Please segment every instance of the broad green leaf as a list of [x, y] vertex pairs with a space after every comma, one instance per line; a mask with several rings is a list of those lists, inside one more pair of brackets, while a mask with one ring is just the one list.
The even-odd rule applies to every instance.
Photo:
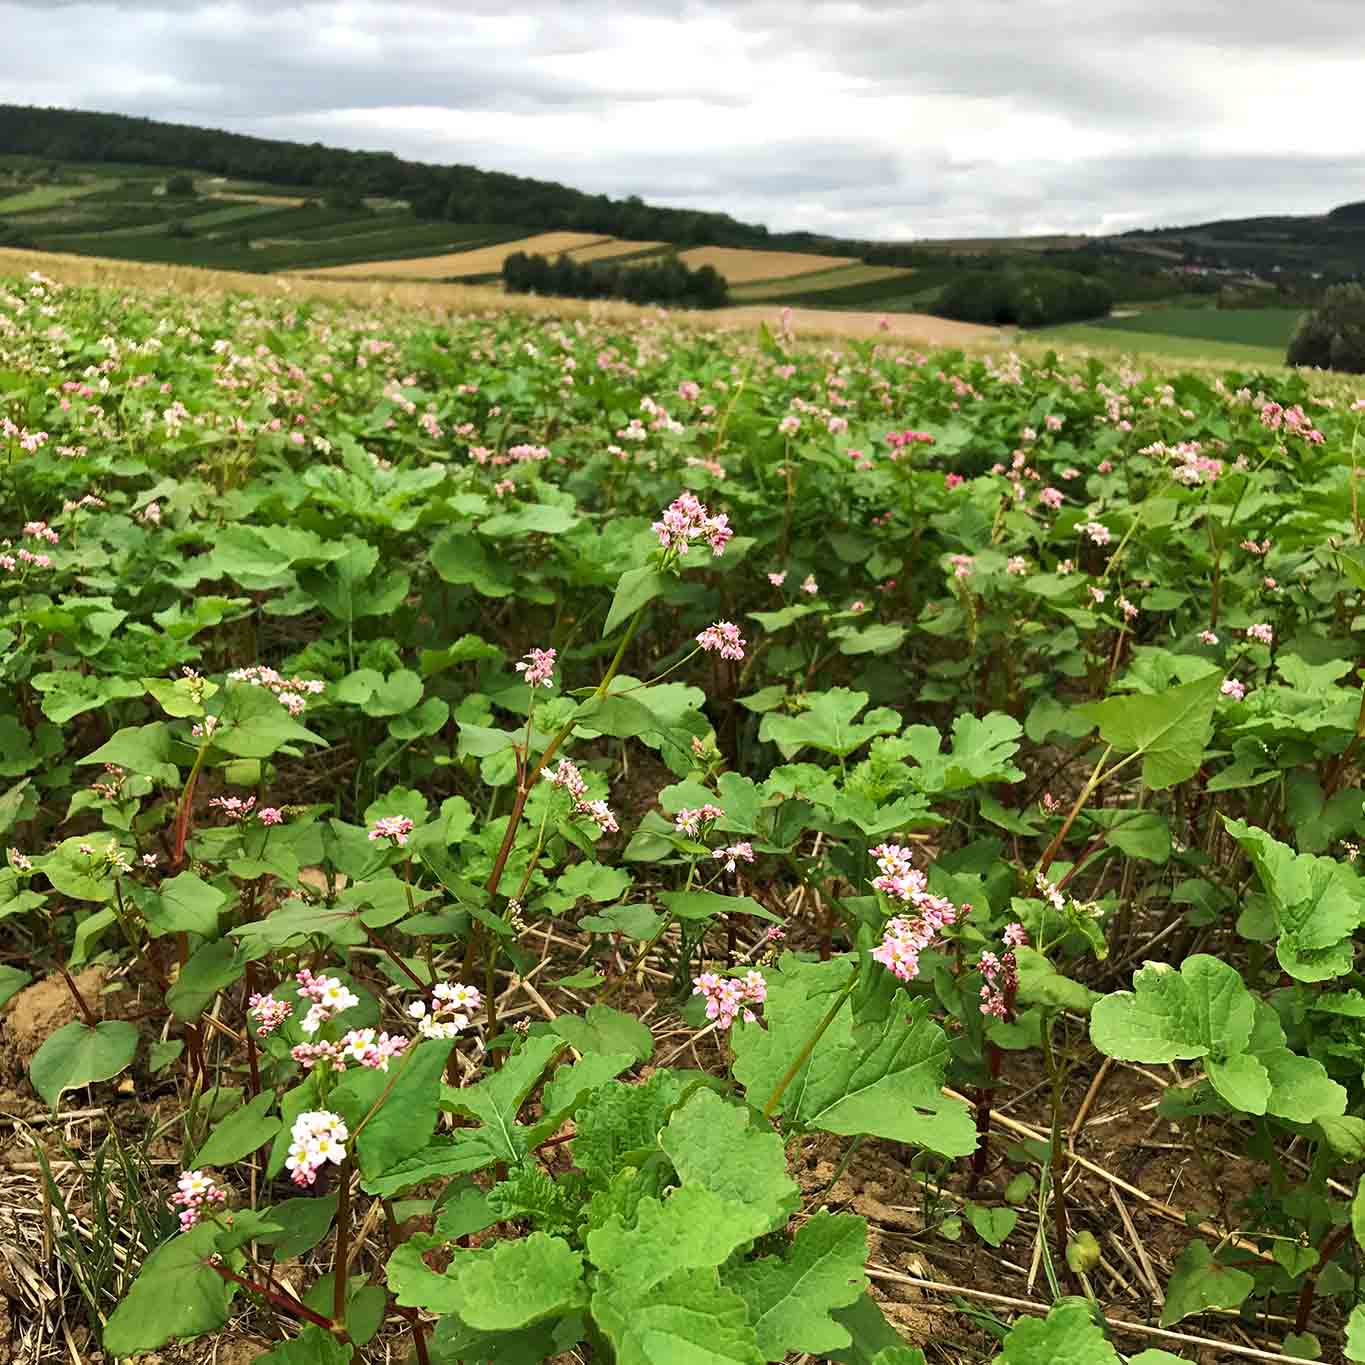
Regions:
[[660, 594], [667, 585], [668, 580], [651, 567], [641, 567], [628, 570], [620, 576], [602, 632], [603, 637], [610, 635], [637, 611]]
[[94, 764], [113, 764], [163, 785], [176, 786], [180, 779], [179, 770], [172, 759], [176, 744], [167, 722], [158, 721], [147, 725], [120, 729], [101, 747], [77, 761], [79, 765]]
[[213, 1222], [204, 1222], [158, 1247], [148, 1257], [131, 1289], [109, 1318], [103, 1333], [103, 1347], [113, 1358], [156, 1349], [173, 1340], [196, 1337], [220, 1328], [227, 1322], [232, 1285], [208, 1265], [220, 1230]]
[[1166, 1288], [1166, 1300], [1160, 1316], [1160, 1325], [1165, 1328], [1209, 1308], [1237, 1309], [1254, 1288], [1255, 1281], [1249, 1273], [1219, 1264], [1203, 1241], [1196, 1239], [1189, 1244], [1178, 1259]]
[[765, 1358], [758, 1349], [756, 1335], [747, 1318], [746, 1304], [737, 1294], [716, 1284], [714, 1271], [683, 1271], [642, 1295], [599, 1289], [592, 1297], [592, 1316], [613, 1347], [616, 1365], [761, 1365]]
[[41, 708], [46, 718], [60, 725], [85, 712], [107, 706], [114, 701], [130, 699], [143, 695], [144, 687], [134, 680], [118, 677], [107, 677], [64, 670], [34, 675], [30, 681], [32, 687], [42, 695]]
[[702, 922], [723, 914], [741, 913], [772, 922], [781, 922], [781, 917], [766, 909], [751, 897], [727, 895], [711, 891], [694, 890], [661, 892], [659, 898], [674, 917], [691, 922]]
[[799, 1229], [784, 1257], [769, 1256], [740, 1265], [721, 1278], [744, 1298], [765, 1360], [782, 1360], [790, 1351], [817, 1354], [851, 1345], [851, 1335], [831, 1315], [833, 1310], [850, 1307], [867, 1286], [862, 1267], [867, 1255], [866, 1221], [860, 1217], [821, 1210]]
[[499, 1241], [486, 1255], [465, 1262], [454, 1278], [461, 1300], [457, 1313], [464, 1322], [477, 1330], [498, 1332], [518, 1330], [552, 1315], [561, 1315], [583, 1305], [586, 1300], [582, 1257], [562, 1239], [535, 1231], [525, 1238]]
[[1365, 1303], [1355, 1305], [1348, 1319], [1344, 1352], [1347, 1359], [1353, 1362], [1365, 1362]]
[[7, 966], [0, 966], [0, 1007], [2, 1007], [16, 994], [32, 981], [32, 975], [18, 968]]
[[1365, 918], [1365, 885], [1352, 869], [1330, 858], [1298, 853], [1260, 829], [1240, 821], [1224, 820], [1229, 832], [1250, 856], [1273, 910], [1278, 936], [1276, 954], [1281, 967], [1298, 981], [1320, 982], [1350, 971], [1354, 956], [1352, 936]]
[[452, 1040], [429, 1039], [414, 1046], [398, 1060], [390, 1063], [390, 1071], [372, 1073], [383, 1080], [382, 1099], [354, 1139], [360, 1168], [368, 1189], [369, 1183], [385, 1175], [426, 1146], [435, 1127], [445, 1063], [454, 1044]]
[[[969, 1107], [942, 1094], [950, 1046], [942, 1030], [928, 1018], [928, 1001], [921, 1000], [889, 1012], [884, 1020], [855, 1025], [852, 1004], [845, 1002], [782, 1097], [777, 1110], [799, 1126], [847, 1135], [868, 1134], [924, 1147], [945, 1156], [963, 1156], [976, 1149], [976, 1131]], [[789, 954], [769, 977], [765, 1028], [737, 1026], [732, 1037], [735, 1077], [745, 1086], [749, 1103], [761, 1109], [830, 1008], [850, 969], [848, 959], [803, 965]]]
[[720, 1195], [699, 1185], [684, 1185], [663, 1202], [650, 1196], [640, 1200], [635, 1225], [629, 1228], [618, 1215], [588, 1233], [587, 1254], [614, 1294], [642, 1295], [679, 1271], [717, 1267], [724, 1263], [736, 1249], [762, 1235], [770, 1226], [765, 1216], [750, 1205], [728, 1203]]
[[300, 1256], [318, 1244], [329, 1231], [337, 1209], [338, 1199], [336, 1194], [289, 1199], [272, 1206], [269, 1211], [270, 1220], [281, 1227], [282, 1232], [268, 1238], [278, 1259], [287, 1260]]
[[142, 907], [146, 919], [159, 935], [172, 932], [190, 932], [205, 938], [217, 937], [218, 931], [218, 915], [229, 897], [193, 873], [185, 871], [160, 883], [156, 893], [147, 897]]
[[266, 1091], [221, 1120], [195, 1155], [195, 1164], [210, 1167], [226, 1166], [242, 1159], [272, 1139], [282, 1125], [282, 1119], [268, 1114], [275, 1098], [273, 1091]]
[[1003, 1351], [998, 1360], [1000, 1365], [1102, 1365], [1120, 1365], [1120, 1357], [1096, 1322], [1090, 1304], [1076, 1299], [1059, 1299], [1044, 1319], [1026, 1318], [1019, 1320], [1006, 1337]]
[[658, 1149], [658, 1136], [674, 1106], [683, 1098], [688, 1086], [678, 1072], [666, 1068], [657, 1071], [647, 1080], [637, 1085], [611, 1081], [599, 1088], [575, 1115], [576, 1133], [572, 1146], [575, 1163], [586, 1174], [593, 1186], [604, 1186], [611, 1180], [629, 1153]]
[[887, 1320], [879, 1304], [865, 1291], [847, 1308], [834, 1310], [832, 1316], [850, 1335], [851, 1343], [848, 1347], [826, 1352], [828, 1359], [846, 1365], [925, 1365], [922, 1353], [908, 1346]]
[[951, 752], [941, 755], [936, 731], [926, 726], [913, 727], [917, 735], [933, 735], [932, 750], [927, 743], [917, 744], [914, 755], [920, 766], [912, 774], [913, 780], [926, 793], [954, 792], [986, 783], [1019, 781], [1024, 775], [1011, 761], [1019, 746], [1018, 741], [1023, 732], [1018, 722], [1003, 713], [993, 712], [981, 718], [968, 713], [958, 714], [953, 723]]
[[1133, 975], [1134, 992], [1116, 992], [1096, 1002], [1091, 1013], [1091, 1039], [1100, 1051], [1117, 1059], [1154, 1063], [1194, 1059], [1212, 1055], [1226, 1059], [1244, 1051], [1251, 1037], [1255, 1003], [1236, 968], [1207, 955], [1195, 955], [1185, 960], [1179, 972], [1166, 964], [1148, 963]]
[[893, 733], [900, 728], [900, 716], [886, 709], [873, 712], [862, 723], [856, 720], [869, 700], [867, 693], [837, 687], [815, 695], [809, 709], [793, 717], [772, 712], [764, 714], [759, 733], [760, 740], [774, 742], [787, 760], [804, 748], [812, 747], [839, 757], [846, 757], [876, 735]]
[[446, 1246], [445, 1238], [416, 1232], [391, 1252], [385, 1267], [385, 1278], [398, 1306], [422, 1308], [437, 1314], [454, 1313], [463, 1305], [463, 1297], [458, 1289], [455, 1274], [468, 1253], [458, 1254], [443, 1274], [434, 1270], [424, 1260], [425, 1252]]
[[176, 1018], [182, 1021], [193, 1020], [205, 1010], [219, 992], [242, 977], [248, 957], [231, 938], [225, 938], [203, 945], [193, 952], [166, 994], [166, 1003]]
[[256, 1357], [255, 1365], [349, 1365], [353, 1357], [353, 1347], [344, 1343], [329, 1331], [311, 1323], [306, 1325], [297, 1337], [282, 1342], [269, 1351]]
[[[573, 1323], [582, 1321], [571, 1316], [563, 1325], [552, 1320], [538, 1323], [521, 1331], [508, 1333], [482, 1333], [465, 1324], [452, 1312], [438, 1321], [432, 1335], [431, 1358], [440, 1365], [488, 1365], [489, 1361], [501, 1365], [542, 1365], [565, 1354], [582, 1333], [574, 1334]], [[560, 1333], [567, 1324], [568, 1336], [561, 1338]]]
[[33, 1087], [54, 1111], [64, 1090], [112, 1078], [131, 1064], [138, 1045], [138, 1033], [135, 1025], [122, 1021], [101, 1021], [92, 1028], [83, 1022], [75, 1021], [64, 1026], [46, 1039], [30, 1062], [29, 1073]]
[[566, 1045], [560, 1038], [542, 1035], [530, 1038], [516, 1052], [506, 1059], [501, 1069], [476, 1084], [459, 1090], [444, 1089], [441, 1106], [478, 1119], [485, 1125], [479, 1134], [500, 1161], [519, 1162], [524, 1154], [517, 1139], [515, 1117], [526, 1097], [541, 1077], [546, 1067], [562, 1052]]
[[773, 1228], [782, 1225], [799, 1204], [798, 1188], [787, 1172], [783, 1142], [777, 1133], [752, 1127], [747, 1109], [726, 1101], [709, 1089], [699, 1089], [676, 1110], [658, 1138], [684, 1185], [699, 1184], [735, 1205], [751, 1207]]
[[1166, 789], [1193, 776], [1202, 762], [1212, 731], [1212, 719], [1224, 674], [1216, 670], [1195, 681], [1155, 694], [1121, 694], [1078, 708], [1079, 713], [1099, 726], [1101, 737], [1121, 754], [1142, 754], [1142, 779], [1147, 787], [1156, 790]]
[[592, 1004], [585, 1016], [561, 1015], [552, 1022], [551, 1029], [581, 1053], [628, 1053], [639, 1061], [646, 1061], [653, 1053], [653, 1039], [649, 1029], [636, 1017], [602, 1004]]
[[573, 1064], [558, 1067], [544, 1088], [542, 1096], [543, 1116], [533, 1127], [544, 1130], [551, 1122], [556, 1128], [596, 1090], [634, 1065], [641, 1059], [631, 1052], [610, 1053], [589, 1051]]

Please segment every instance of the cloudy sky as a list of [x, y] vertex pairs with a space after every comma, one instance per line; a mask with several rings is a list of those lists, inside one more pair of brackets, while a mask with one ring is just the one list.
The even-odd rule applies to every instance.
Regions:
[[9, 54], [0, 100], [127, 113], [551, 178], [586, 190], [674, 205], [716, 208], [773, 226], [887, 238], [1114, 230], [1260, 213], [1314, 213], [1365, 195], [1361, 40], [1365, 35], [1363, 0], [809, 0], [532, 0], [513, 9], [484, 0], [0, 0], [0, 30]]

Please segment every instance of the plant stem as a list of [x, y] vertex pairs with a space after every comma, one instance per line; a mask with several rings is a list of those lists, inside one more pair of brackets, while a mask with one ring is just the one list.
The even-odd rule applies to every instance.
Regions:
[[337, 1233], [334, 1260], [334, 1275], [333, 1319], [339, 1323], [344, 1323], [346, 1318], [348, 1249], [350, 1214], [350, 1182], [352, 1167], [351, 1159], [348, 1155], [339, 1168], [338, 1207], [336, 1217]]
[[858, 979], [858, 968], [856, 963], [848, 981], [836, 997], [832, 1005], [801, 1049], [773, 1091], [763, 1109], [764, 1119], [770, 1119], [786, 1090], [810, 1057], [818, 1043], [851, 994]]
[[338, 1324], [324, 1317], [299, 1301], [268, 1287], [251, 1281], [239, 1275], [220, 1262], [210, 1260], [208, 1264], [219, 1276], [263, 1297], [271, 1304], [298, 1318], [333, 1332], [338, 1332]]
[[[1104, 779], [1112, 774], [1104, 772], [1104, 766], [1113, 748], [1108, 744], [1062, 825], [1047, 847], [1035, 869], [1035, 877], [1045, 874], [1056, 856], [1067, 834], [1089, 798]], [[1124, 759], [1111, 771], [1115, 771], [1129, 759]]]
[[1315, 1296], [1319, 1276], [1351, 1232], [1351, 1223], [1349, 1219], [1329, 1233], [1321, 1245], [1317, 1263], [1307, 1276], [1300, 1292], [1295, 1315], [1295, 1332], [1300, 1333], [1306, 1331]]

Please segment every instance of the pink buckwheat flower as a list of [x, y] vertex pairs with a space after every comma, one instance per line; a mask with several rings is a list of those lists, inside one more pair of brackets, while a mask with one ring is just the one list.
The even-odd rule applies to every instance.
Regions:
[[981, 954], [978, 965], [983, 978], [983, 984], [980, 990], [981, 1003], [980, 1010], [983, 1015], [1007, 1021], [1013, 1018], [1019, 983], [1016, 956], [1011, 950], [998, 957], [992, 952], [986, 951]]
[[745, 640], [741, 637], [738, 626], [728, 621], [719, 621], [708, 627], [697, 635], [696, 639], [702, 650], [710, 652], [718, 652], [723, 659], [741, 661], [744, 657]]
[[674, 818], [675, 831], [692, 839], [699, 839], [705, 828], [724, 817], [724, 810], [708, 803], [699, 808], [679, 810]]
[[1219, 642], [1219, 638], [1215, 632], [1206, 629], [1200, 632], [1197, 638], [1202, 643], [1209, 646], [1216, 646]]
[[813, 574], [808, 574], [799, 587], [801, 591], [809, 595], [816, 595], [819, 590], [817, 581]]
[[297, 972], [296, 979], [299, 984], [299, 995], [313, 1002], [301, 1025], [303, 1032], [310, 1034], [318, 1032], [323, 1025], [336, 1015], [360, 1003], [359, 997], [335, 977], [315, 977], [305, 968]]
[[592, 801], [579, 801], [575, 808], [576, 813], [587, 816], [597, 824], [601, 833], [606, 834], [618, 833], [619, 829], [618, 823], [605, 800], [596, 800]]
[[368, 838], [372, 841], [387, 839], [399, 846], [406, 845], [409, 835], [414, 828], [414, 823], [410, 818], [403, 816], [378, 817], [368, 833]]
[[260, 810], [257, 817], [262, 825], [269, 826], [276, 826], [282, 824], [284, 820], [283, 811], [273, 807], [267, 807]]
[[586, 789], [586, 784], [577, 766], [570, 760], [561, 758], [555, 770], [541, 768], [541, 776], [554, 786], [561, 787], [572, 797], [576, 799], [582, 796]]
[[532, 687], [539, 686], [552, 687], [556, 653], [555, 649], [543, 649], [533, 648], [523, 659], [515, 665], [516, 671], [524, 673], [524, 681]]
[[975, 566], [974, 556], [958, 553], [949, 556], [949, 562], [953, 569], [953, 576], [957, 579], [964, 579], [970, 576]]
[[1246, 631], [1247, 638], [1261, 643], [1267, 646], [1272, 645], [1274, 636], [1272, 627], [1267, 623], [1257, 623], [1248, 627]]
[[751, 970], [742, 977], [722, 977], [715, 973], [703, 973], [694, 979], [693, 995], [702, 995], [706, 1001], [706, 1017], [714, 1022], [719, 1029], [725, 1030], [731, 1027], [736, 1017], [742, 1016], [746, 1022], [755, 1022], [755, 1016], [746, 1006], [750, 1004], [762, 1004], [766, 999], [767, 987], [765, 978], [757, 970]]
[[1079, 529], [1081, 533], [1085, 535], [1095, 544], [1099, 546], [1104, 546], [1109, 544], [1112, 538], [1110, 530], [1100, 522], [1093, 520], [1082, 525]]
[[263, 994], [257, 993], [250, 996], [248, 1012], [257, 1020], [258, 1025], [256, 1031], [258, 1037], [268, 1037], [292, 1015], [292, 1005], [286, 1001], [277, 1001], [272, 994]]
[[408, 1015], [418, 1021], [418, 1028], [424, 1037], [451, 1039], [470, 1026], [470, 1015], [477, 1013], [482, 1003], [481, 993], [475, 988], [458, 982], [450, 983], [441, 982], [434, 985], [430, 1004], [419, 999], [408, 1006]]
[[712, 854], [713, 858], [724, 863], [725, 871], [733, 874], [736, 870], [738, 861], [753, 863], [756, 858], [750, 841], [742, 841], [727, 847], [715, 850]]
[[1039, 503], [1051, 510], [1058, 510], [1064, 503], [1064, 494], [1054, 486], [1046, 486], [1039, 493]]
[[691, 492], [684, 492], [666, 509], [659, 520], [653, 524], [652, 529], [658, 537], [662, 550], [684, 557], [694, 543], [704, 539], [710, 546], [714, 557], [720, 557], [733, 534], [726, 514], [711, 515], [705, 506]]
[[206, 1171], [199, 1170], [186, 1170], [180, 1176], [177, 1183], [177, 1191], [169, 1200], [170, 1208], [180, 1210], [179, 1216], [180, 1230], [185, 1232], [198, 1224], [206, 1212], [210, 1213], [226, 1204], [227, 1194]]
[[1221, 685], [1220, 690], [1221, 694], [1239, 702], [1243, 700], [1246, 694], [1246, 686], [1241, 682], [1232, 678], [1226, 678]]
[[786, 570], [780, 572], [769, 572], [767, 576], [769, 581], [772, 586], [781, 588], [787, 576]]
[[1028, 573], [1029, 568], [1028, 561], [1024, 556], [1012, 556], [1006, 561], [1006, 573], [1012, 576], [1020, 576]]
[[945, 473], [945, 487], [949, 492], [962, 485], [965, 481], [963, 476], [954, 472]]

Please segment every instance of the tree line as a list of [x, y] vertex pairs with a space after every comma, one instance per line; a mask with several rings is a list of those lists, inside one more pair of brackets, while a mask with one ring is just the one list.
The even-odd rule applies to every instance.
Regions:
[[1075, 271], [1033, 266], [1009, 266], [998, 269], [978, 270], [965, 273], [945, 287], [932, 309], [937, 314], [958, 320], [993, 325], [1037, 326], [1106, 316], [1114, 303], [1114, 291], [1107, 280]]
[[648, 303], [698, 308], [720, 308], [729, 302], [727, 280], [709, 265], [692, 270], [675, 255], [633, 264], [608, 261], [576, 262], [566, 254], [552, 260], [546, 256], [517, 252], [505, 258], [501, 278], [508, 292], [588, 299], [619, 299], [641, 304]]

